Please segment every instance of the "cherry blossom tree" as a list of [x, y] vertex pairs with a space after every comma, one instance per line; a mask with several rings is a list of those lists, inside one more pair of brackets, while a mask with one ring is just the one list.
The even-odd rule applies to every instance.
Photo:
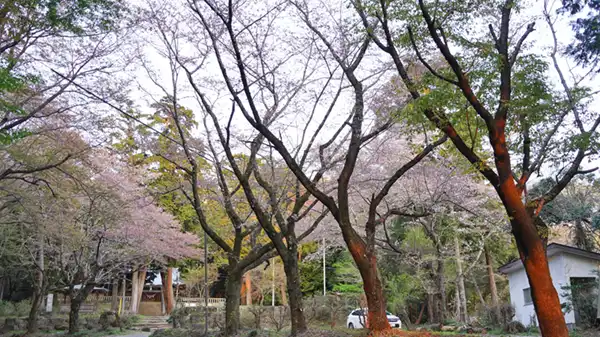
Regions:
[[181, 233], [180, 227], [171, 216], [156, 207], [154, 201], [146, 192], [143, 184], [146, 177], [107, 151], [98, 149], [62, 170], [47, 170], [43, 172], [53, 190], [31, 189], [34, 194], [29, 195], [26, 203], [19, 203], [20, 207], [9, 206], [16, 221], [24, 225], [25, 233], [22, 243], [28, 251], [29, 263], [38, 271], [39, 285], [34, 293], [32, 312], [30, 319], [30, 330], [35, 330], [35, 321], [40, 302], [50, 281], [53, 287], [66, 290], [71, 302], [69, 321], [70, 333], [78, 330], [78, 315], [80, 306], [93, 288], [108, 281], [134, 264], [155, 262], [164, 263], [167, 258], [174, 259], [199, 257], [199, 251], [194, 247], [198, 242], [196, 235]]

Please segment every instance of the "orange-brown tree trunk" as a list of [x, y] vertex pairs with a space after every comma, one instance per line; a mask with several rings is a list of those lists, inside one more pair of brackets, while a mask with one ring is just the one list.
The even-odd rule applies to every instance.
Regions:
[[414, 324], [417, 325], [419, 325], [421, 322], [424, 312], [425, 306], [428, 304], [424, 303], [426, 304], [422, 304], [421, 307], [418, 318], [417, 319]]
[[245, 299], [246, 305], [252, 305], [252, 285], [251, 276], [250, 272], [247, 272], [245, 276], [245, 283], [242, 292], [246, 291], [245, 292]]
[[377, 267], [377, 259], [374, 252], [367, 252], [366, 246], [363, 241], [352, 240], [351, 244], [348, 244], [349, 249], [363, 280], [363, 288], [366, 296], [368, 309], [367, 322], [367, 327], [373, 331], [381, 331], [391, 329], [386, 313], [386, 303], [383, 291], [383, 286], [379, 277]]
[[500, 196], [511, 220], [511, 227], [519, 249], [520, 257], [524, 265], [530, 285], [532, 298], [542, 336], [547, 337], [568, 337], [569, 335], [557, 292], [553, 284], [549, 269], [544, 238], [540, 236], [534, 223], [534, 219], [521, 200], [521, 193], [510, 176], [501, 174]]
[[545, 249], [542, 240], [527, 246], [528, 255], [525, 259], [521, 253], [529, 281], [532, 296], [542, 336], [547, 337], [568, 337], [569, 335], [564, 316], [561, 307], [557, 292], [552, 282]]

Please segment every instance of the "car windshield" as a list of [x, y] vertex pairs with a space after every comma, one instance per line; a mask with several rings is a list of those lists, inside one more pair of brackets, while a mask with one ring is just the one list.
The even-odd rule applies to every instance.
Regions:
[[386, 315], [394, 315], [392, 313], [388, 312], [386, 312]]

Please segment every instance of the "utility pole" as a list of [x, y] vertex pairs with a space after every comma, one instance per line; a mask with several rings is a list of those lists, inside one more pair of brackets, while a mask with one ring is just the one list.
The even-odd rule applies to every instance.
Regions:
[[326, 296], [326, 250], [325, 237], [323, 237], [322, 242], [323, 255], [322, 259], [323, 269], [323, 296]]
[[274, 257], [272, 265], [272, 307], [276, 306], [275, 305], [275, 261], [276, 261]]
[[205, 312], [205, 335], [209, 334], [208, 333], [208, 273], [207, 258], [208, 254], [207, 245], [207, 234], [205, 230], [204, 232], [204, 280], [205, 286], [204, 284], [205, 292], [204, 296], [205, 306], [204, 308]]
[[[122, 299], [121, 303], [120, 310], [119, 314], [125, 314], [126, 306], [126, 275], [123, 275], [122, 286]], [[131, 304], [131, 301], [130, 302]]]

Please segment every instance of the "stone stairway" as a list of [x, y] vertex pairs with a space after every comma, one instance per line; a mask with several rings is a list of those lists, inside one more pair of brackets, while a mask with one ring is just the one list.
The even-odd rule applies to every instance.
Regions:
[[140, 316], [140, 320], [134, 324], [134, 328], [141, 330], [145, 328], [145, 330], [149, 329], [153, 331], [154, 330], [161, 329], [172, 328], [172, 324], [168, 323], [167, 320], [169, 316]]

